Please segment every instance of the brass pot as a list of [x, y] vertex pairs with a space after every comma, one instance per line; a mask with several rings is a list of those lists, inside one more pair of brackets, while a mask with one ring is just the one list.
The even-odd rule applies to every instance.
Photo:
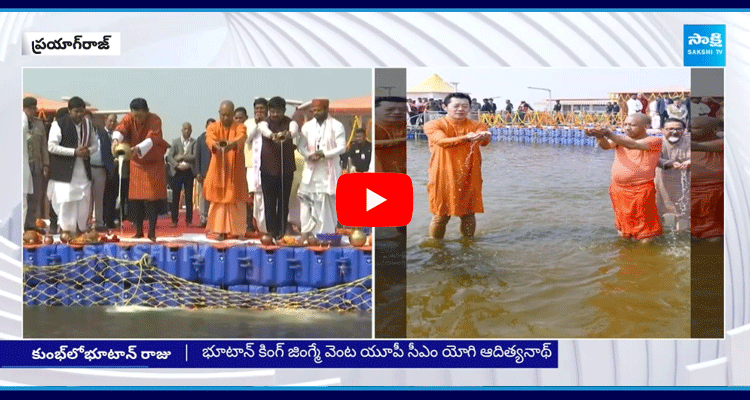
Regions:
[[125, 159], [129, 159], [131, 155], [131, 146], [126, 143], [120, 143], [117, 144], [117, 145], [113, 147], [112, 152], [115, 158], [119, 156], [124, 156]]
[[28, 230], [24, 232], [23, 237], [23, 243], [26, 244], [40, 244], [41, 242], [41, 236], [37, 231], [33, 230]]
[[52, 245], [54, 242], [54, 240], [52, 236], [50, 235], [45, 235], [43, 239], [43, 244], [48, 245]]
[[60, 235], [60, 241], [63, 243], [69, 243], [73, 238], [71, 232], [67, 231], [63, 231]]
[[349, 241], [352, 246], [357, 247], [359, 247], [364, 246], [367, 240], [367, 235], [360, 229], [359, 228], [355, 228], [349, 236]]
[[266, 233], [261, 236], [260, 241], [262, 245], [267, 246], [273, 245], [274, 243], [273, 237], [270, 234]]

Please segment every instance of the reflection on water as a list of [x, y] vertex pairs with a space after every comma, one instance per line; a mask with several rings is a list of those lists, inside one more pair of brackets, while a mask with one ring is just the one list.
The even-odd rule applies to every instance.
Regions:
[[244, 309], [160, 309], [137, 307], [101, 307], [24, 306], [24, 338], [371, 338], [371, 312], [337, 312], [302, 310], [268, 310], [264, 311]]
[[415, 186], [414, 216], [408, 230], [407, 261], [407, 301], [408, 337], [690, 337], [690, 240], [688, 234], [670, 232], [646, 245], [619, 238], [615, 230], [608, 190], [613, 153], [588, 147], [543, 145], [495, 142], [483, 149], [483, 164], [485, 213], [477, 215], [477, 237], [469, 242], [460, 238], [458, 217], [449, 222], [445, 242], [427, 239], [430, 217], [426, 192], [429, 151], [425, 142], [411, 142], [409, 146], [409, 171]]

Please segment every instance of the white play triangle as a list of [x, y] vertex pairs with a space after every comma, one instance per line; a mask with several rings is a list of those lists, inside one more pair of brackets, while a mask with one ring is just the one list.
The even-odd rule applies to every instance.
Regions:
[[374, 192], [369, 189], [366, 189], [366, 211], [370, 211], [373, 208], [381, 204], [386, 201], [386, 199]]

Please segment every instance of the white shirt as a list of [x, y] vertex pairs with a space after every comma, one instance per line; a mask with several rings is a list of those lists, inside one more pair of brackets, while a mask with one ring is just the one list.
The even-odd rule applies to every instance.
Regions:
[[247, 171], [248, 190], [251, 192], [256, 192], [261, 190], [260, 171], [260, 159], [262, 143], [262, 137], [257, 128], [258, 125], [253, 117], [245, 121], [245, 123], [247, 138], [245, 145], [245, 164]]
[[[84, 165], [83, 158], [76, 156], [71, 183], [50, 180], [48, 187], [48, 196], [53, 203], [60, 203], [73, 201], [77, 201], [83, 199], [85, 191], [89, 189], [90, 183]], [[54, 121], [51, 126], [49, 134], [48, 146], [49, 153], [66, 156], [75, 156], [75, 149], [61, 146], [62, 133], [58, 121]], [[81, 128], [83, 122], [89, 124], [89, 151], [91, 155], [97, 151], [99, 146], [95, 129], [88, 120], [84, 119], [81, 124], [75, 125], [80, 144], [81, 136]]]
[[698, 104], [691, 102], [690, 105], [690, 112], [692, 117], [699, 116], [707, 116], [710, 112], [711, 111], [709, 106], [703, 103], [698, 103]]
[[638, 113], [641, 112], [643, 104], [639, 101], [641, 100], [631, 98], [626, 102], [628, 109], [628, 114]]
[[[257, 130], [263, 137], [270, 138], [273, 132], [270, 129], [267, 121], [262, 121], [257, 124]], [[292, 137], [295, 144], [299, 135], [299, 126], [293, 119], [290, 123], [288, 131], [292, 134]]]
[[[183, 155], [187, 153], [188, 151], [189, 146], [192, 142], [192, 138], [188, 138], [187, 140], [182, 139], [183, 149]], [[178, 165], [184, 168], [190, 168], [190, 164], [189, 164], [185, 161], [181, 161]]]
[[[306, 160], [299, 191], [305, 193], [325, 193], [335, 195], [335, 184], [341, 173], [341, 169], [338, 156], [346, 152], [346, 137], [344, 127], [342, 123], [329, 116], [325, 121], [321, 124], [314, 118], [303, 125], [298, 140], [298, 149]], [[326, 158], [314, 162], [309, 161], [308, 157], [318, 150], [322, 151]], [[333, 179], [329, 176], [328, 161], [335, 157], [332, 163], [334, 171]], [[331, 138], [326, 135], [330, 130], [334, 136], [334, 147], [328, 144]], [[307, 148], [311, 143], [313, 147], [312, 152]]]
[[[153, 142], [150, 137], [146, 139], [133, 147], [137, 147], [140, 151], [140, 155], [141, 154], [139, 158], [144, 158], [153, 146]], [[112, 139], [116, 140], [120, 142], [124, 139], [124, 135], [118, 131], [114, 131], [112, 134]]]

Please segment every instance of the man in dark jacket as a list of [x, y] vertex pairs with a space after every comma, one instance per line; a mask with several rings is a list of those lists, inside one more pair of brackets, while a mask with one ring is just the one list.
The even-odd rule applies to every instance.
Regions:
[[[92, 210], [95, 215], [95, 229], [100, 232], [106, 231], [108, 226], [114, 225], [114, 221], [107, 219], [112, 217], [107, 214], [109, 204], [106, 203], [108, 195], [106, 191], [109, 178], [116, 174], [114, 160], [111, 150], [111, 135], [103, 128], [94, 123], [96, 130], [97, 139], [99, 142], [98, 151], [90, 155], [90, 160], [92, 175], [92, 199], [93, 205]], [[94, 122], [93, 113], [87, 110], [84, 116], [88, 119]]]

